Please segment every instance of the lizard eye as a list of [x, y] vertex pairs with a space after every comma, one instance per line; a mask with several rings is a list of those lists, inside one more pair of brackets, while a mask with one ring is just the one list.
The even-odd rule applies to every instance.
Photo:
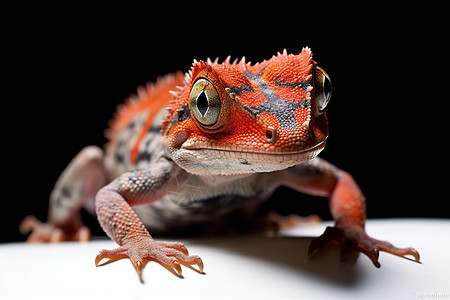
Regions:
[[321, 67], [315, 66], [315, 76], [314, 85], [316, 102], [319, 112], [322, 113], [325, 109], [330, 100], [332, 92], [331, 81], [328, 75]]
[[216, 89], [212, 83], [206, 79], [200, 77], [194, 84], [191, 90], [189, 98], [190, 107], [194, 117], [200, 124], [207, 127], [216, 124], [219, 118], [221, 110], [221, 103], [219, 95]]

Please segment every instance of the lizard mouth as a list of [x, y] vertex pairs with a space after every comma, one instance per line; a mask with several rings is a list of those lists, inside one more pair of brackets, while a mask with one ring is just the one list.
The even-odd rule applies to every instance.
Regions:
[[190, 151], [196, 152], [200, 154], [206, 155], [211, 159], [215, 159], [238, 160], [245, 163], [245, 162], [261, 163], [261, 164], [273, 162], [290, 164], [294, 161], [300, 163], [314, 158], [325, 146], [327, 138], [324, 138], [322, 141], [310, 147], [293, 146], [288, 149], [284, 149], [274, 147], [273, 148], [255, 145], [227, 145], [211, 142], [202, 142], [204, 141], [188, 143], [188, 141], [180, 148]]
[[327, 136], [317, 143], [308, 147], [293, 146], [288, 149], [283, 149], [258, 145], [254, 145], [226, 144], [204, 140], [189, 140], [185, 134], [181, 134], [170, 143], [166, 143], [166, 149], [168, 154], [180, 167], [193, 174], [200, 175], [228, 175], [247, 174], [261, 172], [270, 172], [279, 171], [297, 165], [315, 158], [324, 148], [326, 144]]

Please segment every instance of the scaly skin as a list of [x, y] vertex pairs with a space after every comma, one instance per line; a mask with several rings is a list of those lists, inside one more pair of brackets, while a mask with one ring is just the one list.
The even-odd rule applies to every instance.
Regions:
[[102, 228], [120, 247], [113, 250], [102, 250], [95, 260], [97, 266], [104, 259], [111, 261], [128, 257], [142, 279], [141, 272], [147, 262], [154, 260], [181, 277], [181, 265], [189, 266], [196, 265], [201, 274], [204, 262], [197, 256], [190, 256], [183, 244], [154, 241], [147, 229], [161, 231], [178, 230], [202, 224], [209, 226], [231, 212], [239, 210], [251, 211], [270, 196], [277, 187], [284, 185], [301, 192], [328, 197], [330, 209], [336, 226], [328, 228], [322, 236], [313, 241], [310, 247], [311, 256], [330, 243], [341, 244], [343, 257], [352, 252], [364, 253], [379, 268], [378, 255], [381, 250], [403, 257], [410, 254], [419, 263], [419, 253], [412, 248], [399, 249], [389, 243], [371, 238], [365, 232], [365, 198], [350, 174], [316, 157], [325, 146], [328, 135], [328, 127], [325, 109], [331, 95], [327, 92], [328, 76], [313, 62], [310, 48], [304, 48], [299, 55], [280, 53], [268, 60], [252, 65], [243, 59], [232, 63], [228, 57], [223, 63], [195, 61], [190, 71], [184, 76], [178, 73], [160, 78], [157, 83], [138, 88], [138, 93], [119, 108], [108, 132], [109, 141], [105, 152], [95, 147], [86, 147], [71, 163], [58, 181], [51, 198], [49, 221], [44, 225], [29, 217], [22, 225], [23, 230], [34, 230], [30, 237], [32, 241], [62, 240], [88, 236], [79, 219], [79, 209], [95, 196], [95, 210]]

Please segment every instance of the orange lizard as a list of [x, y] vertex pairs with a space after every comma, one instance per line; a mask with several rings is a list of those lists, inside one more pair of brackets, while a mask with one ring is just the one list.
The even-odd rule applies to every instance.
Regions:
[[94, 203], [98, 219], [106, 234], [121, 247], [113, 250], [101, 250], [95, 260], [97, 266], [104, 258], [113, 261], [124, 258], [130, 259], [142, 281], [141, 272], [148, 261], [155, 261], [181, 277], [181, 265], [198, 267], [199, 272], [203, 272], [203, 263], [199, 256], [190, 255], [183, 244], [155, 241], [146, 228], [156, 232], [181, 229], [202, 224], [209, 226], [229, 213], [256, 206], [270, 196], [276, 188], [282, 185], [304, 193], [328, 197], [330, 210], [335, 222], [335, 227], [328, 227], [323, 235], [313, 240], [310, 246], [310, 255], [332, 243], [340, 244], [343, 252], [356, 251], [367, 255], [376, 267], [380, 266], [378, 259], [380, 250], [403, 257], [410, 254], [419, 263], [419, 253], [413, 248], [400, 249], [387, 242], [368, 237], [364, 228], [366, 216], [365, 198], [354, 180], [348, 173], [317, 157], [324, 148], [328, 137], [328, 125], [325, 109], [332, 95], [329, 76], [312, 59], [312, 51], [305, 47], [298, 55], [287, 54], [286, 50], [268, 60], [255, 64], [247, 63], [244, 56], [240, 61], [194, 61], [191, 70], [184, 75], [180, 72], [160, 78], [156, 83], [138, 88], [137, 94], [120, 106], [107, 134], [109, 141], [104, 152], [96, 146], [87, 147], [78, 154], [61, 175], [50, 197], [50, 211], [47, 223], [41, 223], [32, 217], [27, 217], [22, 224], [23, 231], [32, 230], [29, 241], [56, 241], [72, 239], [84, 240], [89, 238], [89, 230], [82, 224], [79, 213], [82, 206]]

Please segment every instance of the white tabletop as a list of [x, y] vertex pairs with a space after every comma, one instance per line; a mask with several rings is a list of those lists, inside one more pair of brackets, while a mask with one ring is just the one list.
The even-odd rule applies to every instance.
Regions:
[[234, 238], [227, 237], [190, 239], [183, 240], [191, 253], [200, 255], [205, 265], [205, 276], [183, 267], [184, 279], [179, 279], [156, 263], [149, 263], [143, 271], [144, 284], [140, 283], [134, 269], [129, 261], [123, 260], [98, 268], [94, 264], [94, 258], [100, 249], [111, 249], [116, 247], [114, 242], [107, 240], [94, 241], [85, 243], [37, 244], [16, 243], [0, 245], [0, 299], [148, 299], [335, 299], [450, 299], [450, 220], [369, 220], [366, 227], [368, 234], [376, 238], [389, 241], [399, 247], [414, 247], [421, 253], [422, 265], [384, 253], [380, 254], [381, 269], [375, 268], [367, 257], [361, 255], [354, 267], [340, 263], [338, 250], [330, 249], [312, 261], [307, 258], [307, 250], [312, 236], [319, 236], [330, 223], [300, 227], [285, 232], [285, 237], [277, 238], [250, 236]]

